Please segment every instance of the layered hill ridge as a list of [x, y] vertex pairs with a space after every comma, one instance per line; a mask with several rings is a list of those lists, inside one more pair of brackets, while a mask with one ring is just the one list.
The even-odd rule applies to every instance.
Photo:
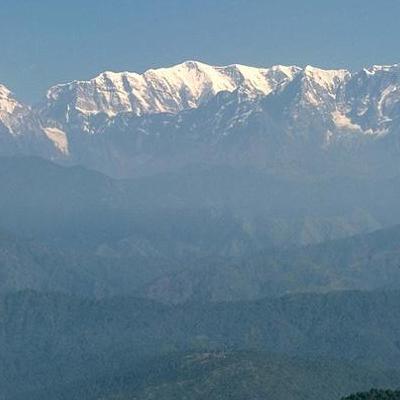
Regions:
[[219, 68], [192, 60], [169, 68], [151, 69], [141, 74], [127, 72], [117, 73], [107, 71], [88, 81], [75, 81], [51, 87], [39, 105], [29, 107], [17, 102], [5, 86], [0, 88], [0, 120], [2, 124], [1, 140], [12, 143], [2, 149], [3, 154], [19, 153], [42, 156], [56, 161], [84, 165], [115, 176], [137, 176], [184, 167], [192, 163], [199, 164], [246, 165], [276, 171], [330, 170], [335, 174], [342, 168], [358, 173], [368, 165], [373, 169], [377, 164], [390, 175], [398, 174], [397, 159], [399, 148], [398, 133], [400, 129], [400, 65], [373, 66], [354, 73], [347, 70], [326, 70], [314, 67], [276, 66], [269, 68], [258, 68], [235, 64]]

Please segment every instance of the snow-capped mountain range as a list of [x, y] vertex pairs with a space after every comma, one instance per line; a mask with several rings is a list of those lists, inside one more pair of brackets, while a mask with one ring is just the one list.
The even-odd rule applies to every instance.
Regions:
[[189, 164], [238, 164], [274, 170], [304, 168], [309, 169], [338, 166], [362, 170], [368, 165], [389, 166], [391, 173], [397, 173], [400, 126], [400, 65], [370, 67], [354, 73], [346, 70], [325, 70], [313, 67], [279, 66], [268, 68], [257, 68], [240, 65], [217, 67], [193, 61], [188, 61], [173, 67], [147, 70], [144, 74], [105, 72], [88, 81], [75, 81], [50, 87], [40, 104], [33, 106], [24, 105], [5, 87], [0, 84], [0, 153], [5, 154], [33, 154], [64, 163], [80, 164], [119, 176], [135, 176], [183, 167]]
[[94, 115], [103, 113], [110, 117], [123, 113], [132, 113], [137, 116], [160, 113], [171, 113], [175, 114], [187, 109], [197, 108], [222, 91], [233, 92], [237, 90], [250, 97], [266, 96], [280, 85], [291, 80], [299, 70], [297, 67], [274, 67], [270, 69], [261, 69], [237, 65], [222, 67], [214, 67], [197, 62], [189, 61], [177, 66], [147, 71], [142, 75], [126, 72], [121, 73], [105, 72], [89, 81], [76, 81], [50, 88], [47, 94], [48, 107], [58, 107], [61, 103], [85, 115]]

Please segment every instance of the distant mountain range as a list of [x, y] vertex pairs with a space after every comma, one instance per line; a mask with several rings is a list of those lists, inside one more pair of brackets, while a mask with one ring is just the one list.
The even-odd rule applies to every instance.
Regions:
[[31, 107], [19, 102], [8, 89], [0, 85], [0, 152], [4, 155], [36, 155], [67, 164], [80, 164], [120, 178], [147, 175], [162, 171], [175, 170], [192, 164], [248, 166], [264, 169], [277, 174], [314, 174], [316, 169], [321, 173], [333, 175], [370, 174], [393, 176], [399, 172], [400, 136], [400, 65], [374, 66], [354, 73], [346, 70], [325, 70], [308, 66], [304, 68], [277, 66], [269, 68], [257, 68], [239, 65], [216, 67], [188, 60], [181, 65], [147, 71], [143, 74], [105, 72], [88, 81], [76, 81], [51, 87], [40, 103]]

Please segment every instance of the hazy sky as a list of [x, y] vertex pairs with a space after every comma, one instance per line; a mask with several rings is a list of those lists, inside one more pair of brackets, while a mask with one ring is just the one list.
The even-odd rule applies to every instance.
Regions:
[[12, 89], [20, 98], [32, 101], [38, 99], [50, 85], [68, 80], [89, 78], [104, 70], [126, 70], [140, 72], [151, 67], [170, 65], [189, 58], [215, 64], [239, 63], [263, 66], [278, 64], [309, 64], [326, 67], [347, 67], [356, 69], [364, 65], [400, 62], [400, 0], [394, 0], [307, 0], [263, 0], [60, 0], [0, 0], [0, 81]]

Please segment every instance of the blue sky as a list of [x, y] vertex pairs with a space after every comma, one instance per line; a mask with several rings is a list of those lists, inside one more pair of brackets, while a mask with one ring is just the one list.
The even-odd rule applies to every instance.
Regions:
[[38, 99], [50, 85], [68, 80], [89, 78], [104, 70], [125, 70], [141, 72], [147, 68], [175, 64], [188, 58], [215, 64], [239, 63], [263, 66], [278, 64], [315, 65], [325, 67], [347, 67], [355, 69], [365, 65], [400, 62], [400, 1], [396, 0], [337, 0], [333, 1], [253, 0], [79, 0], [0, 0], [0, 82], [6, 84], [21, 98], [32, 102]]

